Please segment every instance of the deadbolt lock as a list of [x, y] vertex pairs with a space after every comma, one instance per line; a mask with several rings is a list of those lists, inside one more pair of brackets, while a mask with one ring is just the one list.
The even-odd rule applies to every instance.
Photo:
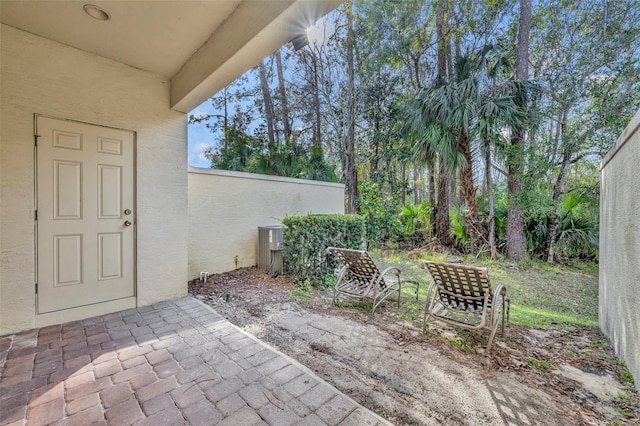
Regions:
[[129, 215], [131, 214], [131, 210], [129, 209], [125, 209], [124, 212], [125, 215]]

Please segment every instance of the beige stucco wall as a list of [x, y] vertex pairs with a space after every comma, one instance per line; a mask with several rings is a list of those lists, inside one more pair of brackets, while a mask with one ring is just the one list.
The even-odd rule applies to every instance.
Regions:
[[640, 189], [640, 110], [636, 115], [605, 159], [601, 170], [600, 233], [599, 319], [601, 329], [612, 341], [616, 352], [620, 358], [626, 362], [630, 372], [634, 375], [636, 387], [640, 392]]
[[[137, 137], [137, 304], [142, 305], [186, 294], [187, 268], [187, 124], [185, 115], [169, 110], [169, 82], [158, 76], [2, 25], [1, 32], [1, 91], [0, 174], [1, 182], [0, 267], [0, 334], [30, 328], [38, 324], [35, 311], [34, 232], [34, 167], [33, 122], [34, 113], [136, 131]], [[90, 317], [91, 308], [78, 313]]]
[[201, 271], [216, 273], [233, 270], [235, 266], [234, 257], [238, 257], [238, 268], [256, 265], [258, 230], [259, 226], [280, 225], [278, 219], [288, 215], [314, 213], [344, 213], [344, 185], [339, 184], [218, 170], [197, 168], [190, 168], [188, 177], [189, 185], [189, 278], [198, 277]]

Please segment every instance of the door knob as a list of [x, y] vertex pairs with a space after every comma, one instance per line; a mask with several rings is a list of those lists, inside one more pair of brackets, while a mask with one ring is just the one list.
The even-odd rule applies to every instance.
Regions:
[[127, 220], [127, 221], [124, 222], [124, 226], [131, 226], [132, 223], [131, 222]]

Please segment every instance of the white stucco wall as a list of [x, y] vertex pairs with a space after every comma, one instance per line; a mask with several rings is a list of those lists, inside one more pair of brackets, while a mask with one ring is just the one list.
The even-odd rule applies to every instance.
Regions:
[[[159, 76], [106, 59], [3, 25], [1, 29], [1, 89], [0, 176], [1, 180], [0, 243], [0, 334], [31, 328], [37, 324], [35, 307], [34, 236], [34, 166], [33, 125], [34, 113], [136, 131], [137, 138], [137, 304], [142, 305], [186, 294], [187, 268], [187, 124], [185, 115], [169, 109], [169, 82]], [[84, 309], [82, 316], [90, 316], [91, 310]]]
[[339, 184], [218, 170], [197, 168], [190, 168], [188, 177], [189, 185], [189, 275], [191, 279], [199, 276], [200, 270], [212, 273], [226, 272], [235, 268], [234, 257], [238, 257], [238, 267], [246, 267], [256, 265], [258, 232], [258, 226], [280, 225], [278, 219], [289, 215], [302, 214], [344, 213], [344, 185]]
[[640, 189], [640, 110], [638, 112], [605, 159], [601, 171], [600, 230], [599, 321], [602, 331], [610, 338], [619, 357], [626, 362], [629, 370], [634, 376], [636, 387], [640, 392]]

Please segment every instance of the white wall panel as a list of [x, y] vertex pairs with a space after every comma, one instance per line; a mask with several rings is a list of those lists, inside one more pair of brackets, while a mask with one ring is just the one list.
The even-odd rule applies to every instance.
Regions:
[[189, 177], [189, 278], [199, 277], [200, 270], [216, 273], [232, 270], [236, 267], [245, 267], [256, 265], [258, 226], [280, 225], [278, 219], [290, 215], [313, 213], [344, 213], [344, 185], [245, 173], [196, 168], [190, 168]]
[[[187, 276], [187, 116], [169, 109], [169, 82], [161, 77], [3, 25], [0, 34], [1, 73], [0, 190], [1, 209], [0, 262], [0, 334], [31, 328], [44, 322], [35, 317], [34, 166], [33, 127], [34, 113], [122, 129], [135, 131], [137, 136], [136, 168], [137, 176], [137, 304], [142, 305], [185, 295]], [[84, 308], [66, 315], [56, 314], [56, 321], [72, 319], [74, 315], [86, 315], [105, 311], [102, 307]], [[71, 150], [78, 148], [82, 141], [73, 135], [61, 134], [57, 139], [58, 143]], [[105, 154], [116, 155], [117, 147], [113, 141], [104, 141], [102, 148]], [[60, 213], [69, 214], [65, 207]]]
[[640, 167], [640, 110], [638, 112], [605, 159], [601, 173], [599, 272], [599, 318], [601, 330], [612, 340], [615, 351], [626, 363], [635, 380], [636, 387], [640, 392], [640, 191]]

